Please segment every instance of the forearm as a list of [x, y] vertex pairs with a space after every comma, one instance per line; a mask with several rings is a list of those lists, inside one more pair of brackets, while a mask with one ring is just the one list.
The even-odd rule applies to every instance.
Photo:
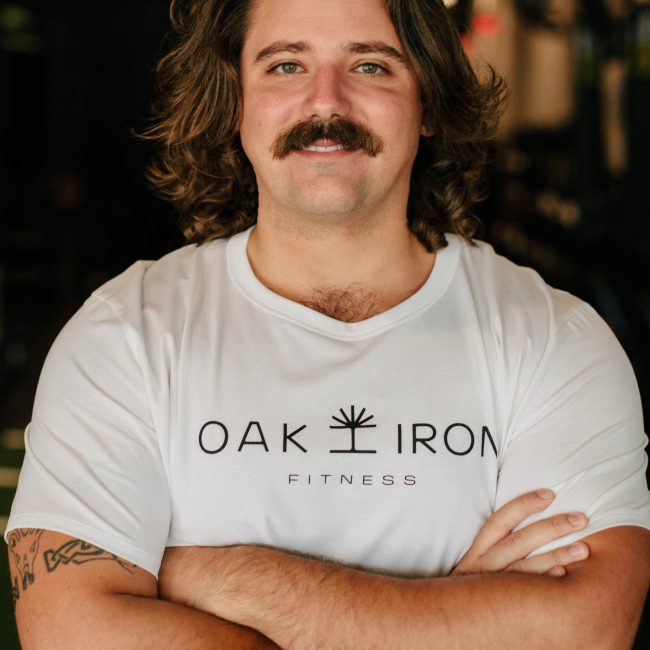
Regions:
[[373, 647], [408, 648], [441, 647], [449, 650], [470, 648], [541, 648], [556, 647], [558, 639], [567, 639], [561, 630], [563, 613], [560, 607], [549, 610], [547, 602], [563, 602], [555, 590], [560, 586], [551, 578], [507, 574], [440, 579], [412, 580], [392, 578], [280, 554], [274, 557], [274, 551], [251, 554], [245, 549], [239, 549], [248, 571], [262, 573], [254, 593], [248, 580], [239, 580], [235, 588], [238, 602], [244, 604], [232, 619], [254, 626], [285, 648], [327, 647], [332, 648]]
[[17, 619], [22, 647], [26, 650], [75, 650], [109, 650], [180, 648], [185, 650], [220, 649], [247, 650], [278, 647], [258, 632], [186, 606], [157, 599], [127, 594], [92, 595], [76, 605], [78, 614], [70, 617], [50, 616], [43, 611], [40, 624], [34, 624], [34, 613], [30, 613], [30, 621], [21, 621], [20, 605], [17, 609]]
[[550, 541], [560, 539], [577, 526], [573, 515], [557, 515], [513, 531], [537, 507], [535, 494], [521, 495], [495, 512], [484, 525], [472, 546], [455, 569], [454, 577], [430, 579], [399, 579], [361, 571], [268, 548], [244, 546], [226, 548], [180, 547], [166, 550], [157, 587], [165, 597], [260, 631], [280, 646], [292, 650], [319, 648], [365, 648], [418, 649], [545, 648], [619, 650], [631, 647], [650, 581], [650, 532], [634, 526], [612, 528], [586, 537], [581, 543], [530, 556], [528, 555]]
[[125, 560], [86, 541], [53, 531], [37, 529], [18, 529], [11, 532], [9, 538], [9, 562], [17, 625], [22, 647], [26, 650], [75, 650], [170, 648], [198, 649], [219, 647], [227, 649], [270, 648], [277, 646], [257, 632], [187, 606], [158, 599], [158, 583], [152, 574]]
[[232, 579], [224, 577], [216, 596], [198, 604], [235, 622], [257, 628], [283, 648], [444, 648], [449, 650], [471, 648], [625, 647], [606, 642], [607, 623], [605, 613], [599, 627], [594, 625], [593, 610], [585, 612], [574, 605], [581, 600], [570, 596], [569, 591], [582, 589], [570, 575], [560, 581], [548, 577], [517, 574], [500, 574], [423, 580], [399, 579], [363, 572], [267, 549], [241, 547], [226, 550], [232, 555], [226, 561]]

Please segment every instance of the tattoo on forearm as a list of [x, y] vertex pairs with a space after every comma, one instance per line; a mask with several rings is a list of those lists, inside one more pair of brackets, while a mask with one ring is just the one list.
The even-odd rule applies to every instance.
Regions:
[[8, 542], [11, 565], [11, 571], [13, 579], [12, 590], [12, 596], [15, 605], [20, 596], [20, 585], [22, 585], [23, 592], [32, 584], [35, 582], [35, 576], [34, 567], [41, 536], [44, 531], [39, 529], [18, 529], [10, 532]]
[[98, 560], [105, 560], [114, 562], [131, 574], [137, 566], [127, 562], [115, 555], [82, 540], [76, 539], [64, 544], [57, 549], [49, 549], [44, 552], [44, 558], [46, 567], [49, 572], [53, 572], [61, 565], [78, 564], [76, 565]]

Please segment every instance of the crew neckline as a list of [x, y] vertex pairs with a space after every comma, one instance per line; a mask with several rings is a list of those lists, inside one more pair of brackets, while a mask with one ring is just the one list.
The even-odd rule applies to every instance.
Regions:
[[423, 285], [411, 296], [386, 311], [359, 322], [349, 323], [339, 321], [306, 306], [277, 294], [264, 285], [254, 273], [247, 254], [247, 246], [250, 235], [255, 225], [231, 237], [227, 244], [227, 262], [229, 277], [241, 293], [258, 307], [313, 331], [341, 339], [355, 339], [364, 338], [384, 331], [416, 316], [426, 309], [434, 305], [443, 296], [450, 284], [457, 267], [460, 250], [460, 243], [456, 235], [446, 234], [448, 245], [436, 252], [436, 258], [432, 271]]

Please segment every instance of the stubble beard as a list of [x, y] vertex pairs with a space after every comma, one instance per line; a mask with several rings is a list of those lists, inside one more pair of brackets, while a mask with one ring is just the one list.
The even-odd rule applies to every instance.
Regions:
[[[357, 179], [343, 178], [340, 172], [321, 175], [308, 180], [297, 179], [290, 174], [286, 176], [280, 201], [270, 199], [275, 205], [273, 212], [282, 214], [285, 224], [293, 223], [295, 228], [310, 230], [324, 227], [328, 229], [343, 226], [352, 226], [361, 222], [369, 196], [368, 184], [365, 179]], [[265, 212], [265, 200], [260, 193], [260, 211]]]

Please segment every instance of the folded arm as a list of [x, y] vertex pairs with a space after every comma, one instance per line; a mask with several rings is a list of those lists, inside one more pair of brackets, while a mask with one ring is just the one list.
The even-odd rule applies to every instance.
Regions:
[[22, 647], [26, 650], [122, 649], [171, 648], [197, 649], [220, 647], [240, 650], [278, 647], [257, 632], [183, 605], [158, 600], [156, 579], [149, 573], [116, 556], [83, 541], [59, 533], [34, 529], [13, 530], [9, 537], [9, 554], [12, 588], [16, 609], [16, 618]]
[[[167, 555], [160, 578], [164, 595], [258, 630], [284, 648], [444, 648], [449, 650], [470, 648], [626, 648], [632, 644], [650, 578], [650, 532], [634, 527], [613, 528], [588, 537], [589, 559], [572, 564], [568, 547], [539, 558], [518, 559], [528, 554], [521, 549], [542, 537], [566, 535], [571, 525], [567, 518], [555, 517], [504, 536], [496, 543], [488, 537], [500, 534], [498, 525], [488, 524], [452, 577], [432, 579], [403, 579], [374, 574], [266, 548], [250, 547], [172, 549]], [[175, 576], [191, 576], [192, 589], [185, 588]]]

